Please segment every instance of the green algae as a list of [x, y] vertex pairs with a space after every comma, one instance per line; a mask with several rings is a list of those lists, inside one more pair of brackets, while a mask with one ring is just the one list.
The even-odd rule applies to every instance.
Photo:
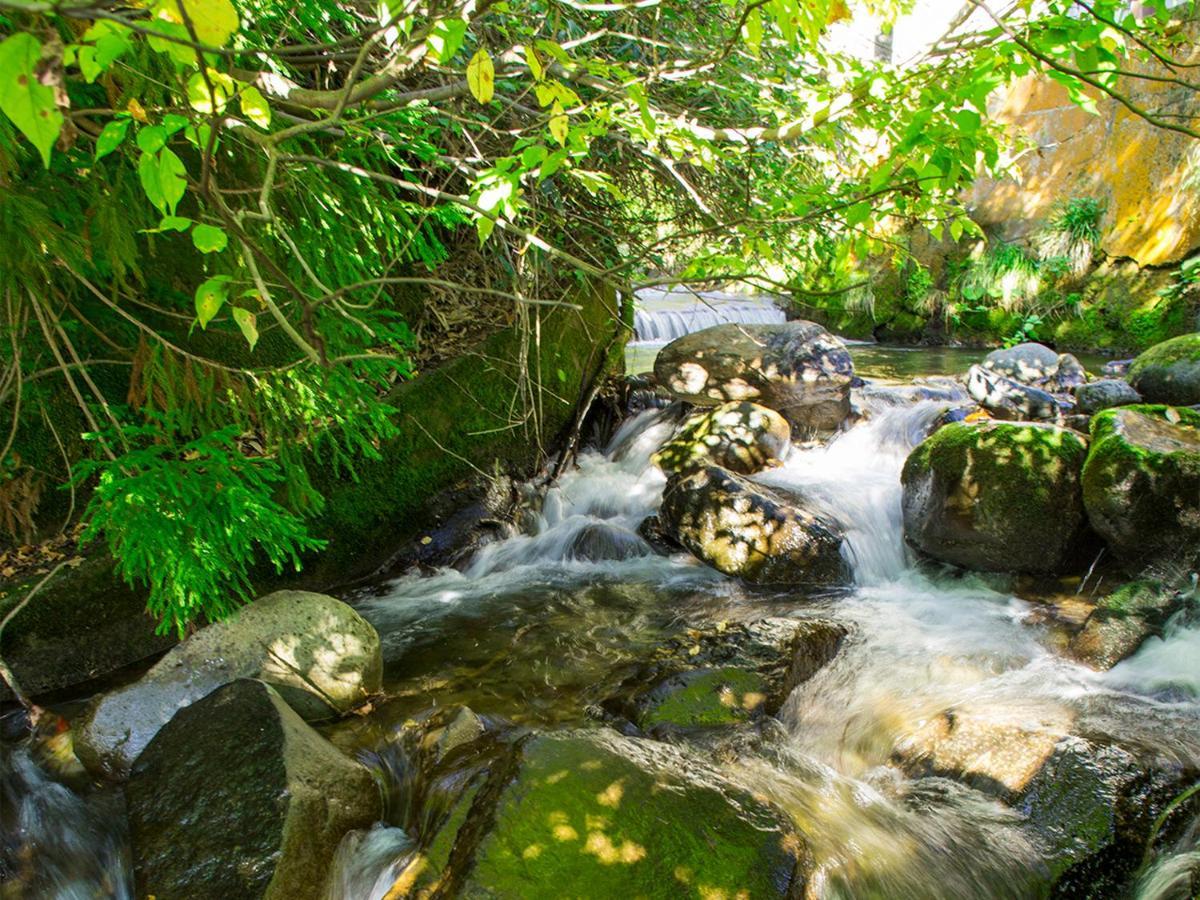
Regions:
[[661, 726], [684, 728], [734, 725], [748, 721], [759, 712], [766, 700], [769, 689], [765, 679], [757, 673], [731, 667], [715, 670], [700, 670], [671, 678], [658, 692], [661, 696], [656, 700], [651, 699], [639, 720], [641, 727], [649, 729]]
[[[795, 864], [790, 841], [773, 812], [742, 792], [703, 781], [699, 770], [685, 777], [674, 767], [687, 765], [668, 748], [614, 737], [602, 740], [577, 734], [535, 737], [523, 746], [520, 772], [499, 798], [493, 825], [476, 852], [468, 877], [458, 895], [467, 898], [602, 898], [773, 897], [785, 895]], [[658, 765], [669, 757], [672, 765]]]

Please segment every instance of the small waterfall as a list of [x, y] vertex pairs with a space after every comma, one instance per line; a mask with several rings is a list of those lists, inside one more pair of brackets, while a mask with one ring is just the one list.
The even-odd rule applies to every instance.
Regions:
[[765, 324], [786, 322], [785, 313], [768, 297], [749, 297], [719, 292], [700, 292], [682, 288], [668, 290], [644, 289], [637, 291], [635, 304], [634, 341], [642, 343], [666, 343], [689, 333], [724, 323]]
[[937, 418], [947, 409], [947, 402], [928, 400], [909, 405], [894, 406], [882, 397], [869, 420], [845, 432], [827, 445], [803, 451], [794, 451], [783, 466], [758, 476], [759, 481], [802, 497], [804, 501], [836, 520], [846, 537], [843, 551], [860, 586], [885, 582], [899, 578], [910, 567], [910, 558], [902, 537], [900, 472], [910, 451], [927, 436]]

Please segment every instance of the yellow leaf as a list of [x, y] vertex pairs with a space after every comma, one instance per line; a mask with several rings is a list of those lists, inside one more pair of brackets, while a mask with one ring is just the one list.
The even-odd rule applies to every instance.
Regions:
[[[237, 10], [230, 0], [182, 0], [183, 8], [190, 20], [198, 41], [208, 46], [223, 47], [240, 25]], [[153, 11], [152, 17], [175, 24], [185, 24], [179, 5], [181, 0], [159, 0]]]
[[486, 104], [492, 99], [494, 91], [494, 66], [486, 49], [480, 48], [471, 59], [467, 68], [467, 76], [468, 86], [475, 99], [482, 104]]
[[549, 120], [549, 129], [553, 137], [560, 145], [564, 145], [566, 141], [568, 133], [568, 118], [564, 112], [560, 104], [555, 103], [552, 110], [552, 114]]
[[240, 104], [244, 115], [254, 123], [265, 129], [269, 126], [271, 119], [271, 113], [269, 105], [261, 93], [254, 86], [245, 86], [240, 95]]
[[538, 57], [535, 49], [531, 46], [527, 45], [524, 50], [525, 57], [531, 73], [536, 81], [540, 81], [544, 73], [544, 68]]
[[145, 124], [149, 122], [148, 117], [143, 107], [137, 99], [131, 99], [127, 105], [127, 110], [134, 119], [139, 122]]

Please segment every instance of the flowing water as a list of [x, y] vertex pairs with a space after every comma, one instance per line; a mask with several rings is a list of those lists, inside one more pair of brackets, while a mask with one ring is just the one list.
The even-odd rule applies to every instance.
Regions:
[[[546, 729], [583, 725], [656, 646], [696, 624], [776, 616], [834, 618], [851, 632], [834, 660], [792, 693], [760, 750], [724, 765], [730, 778], [767, 797], [792, 817], [809, 840], [814, 865], [809, 896], [820, 898], [1020, 898], [1044, 891], [1047, 841], [1017, 810], [961, 782], [907, 776], [895, 759], [927, 723], [951, 709], [962, 719], [1038, 726], [1115, 742], [1196, 767], [1200, 761], [1200, 628], [1181, 620], [1108, 673], [1094, 673], [1061, 655], [1051, 593], [1032, 593], [999, 577], [962, 576], [916, 563], [902, 540], [899, 476], [903, 461], [953, 399], [923, 399], [920, 392], [878, 388], [864, 395], [865, 419], [826, 445], [794, 448], [783, 465], [757, 477], [766, 484], [801, 496], [841, 525], [854, 584], [836, 593], [749, 590], [683, 554], [659, 556], [636, 534], [637, 525], [660, 504], [664, 478], [649, 458], [676, 426], [670, 410], [647, 411], [626, 422], [606, 448], [589, 450], [528, 515], [523, 532], [487, 545], [462, 567], [397, 579], [352, 599], [383, 636], [387, 699], [368, 717], [341, 723], [327, 733], [341, 748], [361, 754], [382, 747], [402, 722], [430, 706], [465, 704], [481, 715]], [[0, 863], [36, 868], [41, 887], [12, 897], [128, 896], [127, 853], [108, 794], [70, 791], [39, 768], [28, 750], [16, 747], [0, 758], [5, 834], [21, 836]], [[333, 894], [341, 900], [382, 898], [414, 850], [403, 829], [383, 825], [342, 845]], [[1149, 900], [1185, 897], [1200, 850], [1195, 827], [1138, 879], [1137, 896]], [[406, 780], [392, 772], [392, 790], [403, 795]]]

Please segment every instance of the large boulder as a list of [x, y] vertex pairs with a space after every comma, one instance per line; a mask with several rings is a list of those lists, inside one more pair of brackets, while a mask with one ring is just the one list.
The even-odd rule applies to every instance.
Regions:
[[846, 565], [840, 553], [841, 541], [830, 522], [799, 508], [769, 488], [719, 468], [710, 465], [668, 480], [659, 517], [664, 528], [686, 549], [721, 572], [758, 584], [827, 586], [846, 580]]
[[776, 411], [747, 401], [726, 403], [714, 409], [701, 411], [688, 418], [676, 434], [653, 455], [653, 462], [668, 474], [678, 473], [697, 466], [715, 465], [743, 474], [753, 474], [783, 459], [790, 445], [791, 429], [786, 419]]
[[1200, 556], [1200, 412], [1185, 408], [1143, 405], [1107, 410], [1092, 418], [1092, 446], [1083, 471], [1083, 496], [1090, 522], [1120, 560], [1132, 568], [1170, 559], [1190, 567]]
[[1035, 385], [1043, 384], [1058, 373], [1060, 355], [1052, 349], [1036, 342], [1025, 342], [1012, 347], [993, 351], [984, 358], [982, 367], [1024, 384]]
[[798, 867], [803, 845], [778, 812], [759, 799], [726, 783], [720, 775], [668, 745], [621, 737], [609, 731], [538, 735], [520, 744], [514, 762], [499, 771], [489, 818], [491, 826], [483, 836], [468, 822], [458, 826], [450, 859], [470, 859], [469, 869], [449, 872], [443, 882], [447, 896], [512, 898], [603, 897], [798, 897], [804, 885]]
[[319, 900], [325, 896], [325, 885], [340, 839], [352, 829], [368, 827], [383, 815], [381, 793], [369, 770], [345, 756], [305, 723], [271, 687], [259, 681], [237, 680], [178, 712], [139, 756], [126, 789], [137, 895], [169, 900], [198, 897], [263, 898], [270, 900]]
[[1069, 567], [1085, 544], [1086, 526], [1079, 475], [1087, 452], [1087, 441], [1074, 431], [1047, 424], [995, 422], [982, 425], [953, 423], [938, 430], [910, 453], [902, 472], [904, 533], [907, 541], [919, 551], [941, 561], [976, 570], [1054, 574]]
[[1061, 413], [1061, 408], [1057, 400], [1048, 392], [977, 365], [971, 367], [966, 376], [967, 391], [971, 398], [996, 418], [1008, 420], [1028, 421], [1057, 419]]
[[1127, 381], [1117, 378], [1105, 378], [1077, 386], [1074, 391], [1078, 412], [1090, 415], [1105, 409], [1142, 403], [1142, 398], [1138, 393]]
[[349, 606], [325, 595], [295, 591], [280, 591], [259, 599], [227, 619], [202, 629], [174, 648], [137, 682], [94, 699], [76, 723], [76, 751], [91, 772], [121, 778], [161, 727], [180, 710], [224, 684], [240, 678], [258, 678], [269, 683], [306, 719], [320, 719], [347, 712], [381, 689], [382, 660], [379, 636], [373, 627]]
[[1148, 402], [1178, 405], [1200, 405], [1200, 333], [1192, 333], [1173, 338], [1149, 348], [1134, 360], [1129, 369], [1129, 381]]
[[850, 355], [840, 340], [815, 323], [803, 320], [771, 325], [724, 324], [686, 335], [665, 346], [656, 357], [654, 372], [659, 384], [679, 399], [699, 405], [714, 406], [731, 401], [751, 400], [781, 412], [794, 428], [806, 432], [835, 430], [849, 414], [853, 365]]
[[1072, 639], [1068, 649], [1072, 656], [1096, 669], [1105, 670], [1133, 654], [1148, 637], [1160, 634], [1169, 617], [1183, 605], [1179, 593], [1156, 581], [1140, 580], [1129, 583], [1102, 598], [1086, 619], [1082, 628]]

